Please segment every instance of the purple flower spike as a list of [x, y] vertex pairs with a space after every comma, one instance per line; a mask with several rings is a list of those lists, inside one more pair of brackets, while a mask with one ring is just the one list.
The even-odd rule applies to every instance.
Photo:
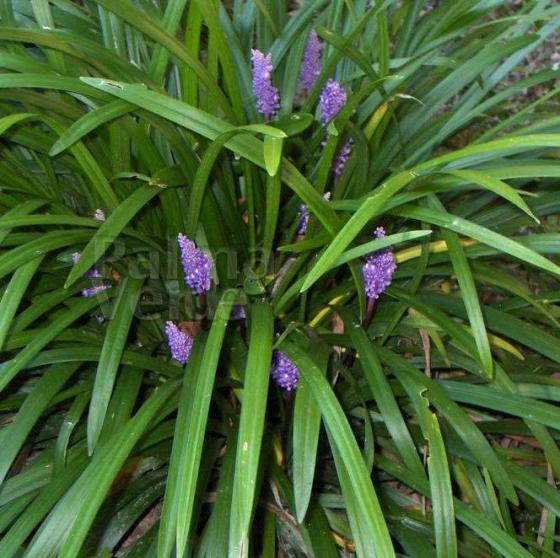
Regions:
[[311, 29], [307, 42], [304, 53], [299, 79], [299, 87], [306, 92], [312, 89], [316, 82], [321, 72], [321, 61], [322, 44], [314, 30]]
[[93, 218], [99, 221], [105, 221], [106, 219], [106, 217], [104, 211], [100, 209], [96, 209]]
[[99, 293], [111, 288], [111, 285], [103, 284], [99, 285], [98, 285], [84, 289], [82, 292], [82, 296], [86, 298], [90, 298], [94, 296]]
[[333, 165], [333, 172], [336, 179], [340, 178], [349, 159], [352, 151], [352, 143], [349, 139], [343, 146], [340, 150]]
[[[368, 256], [362, 268], [362, 272], [366, 294], [369, 299], [378, 299], [380, 296], [392, 282], [392, 277], [396, 269], [396, 261], [392, 252], [388, 247], [387, 248], [374, 252]], [[378, 227], [375, 231], [374, 235], [378, 239], [385, 237], [385, 231], [382, 227]]]
[[293, 362], [293, 361], [280, 351], [275, 351], [273, 356], [271, 372], [274, 381], [279, 387], [287, 391], [292, 391], [297, 385], [300, 374], [298, 367]]
[[171, 321], [166, 321], [165, 331], [168, 339], [168, 345], [172, 358], [184, 365], [188, 361], [194, 340], [194, 338], [182, 331]]
[[252, 87], [253, 94], [255, 98], [258, 111], [268, 120], [273, 116], [279, 108], [279, 96], [278, 89], [272, 85], [272, 77], [273, 67], [270, 54], [265, 56], [260, 50], [252, 49], [252, 70], [253, 74]]
[[306, 204], [301, 204], [298, 211], [298, 226], [296, 231], [298, 235], [305, 235], [308, 226], [309, 220], [309, 212], [308, 208]]
[[[86, 298], [90, 298], [103, 291], [111, 288], [111, 285], [104, 284], [100, 284], [89, 288], [84, 289], [82, 292], [82, 296]], [[95, 268], [94, 268], [85, 273], [84, 277], [94, 279], [98, 279], [103, 277], [101, 273]], [[74, 252], [71, 256], [72, 261], [74, 264], [78, 262], [81, 256], [80, 252]]]
[[196, 294], [201, 294], [210, 290], [211, 286], [213, 264], [211, 258], [204, 252], [196, 247], [195, 243], [182, 234], [179, 234], [177, 238], [180, 250], [182, 263], [186, 284], [193, 289]]
[[[309, 212], [308, 208], [306, 204], [301, 204], [298, 211], [298, 226], [296, 230], [297, 234], [301, 236], [306, 234], [307, 229], [309, 221]], [[331, 196], [331, 192], [327, 192], [322, 196], [326, 201], [330, 201]]]
[[320, 95], [320, 105], [322, 122], [326, 125], [336, 116], [346, 103], [347, 99], [347, 94], [344, 88], [336, 81], [330, 78], [327, 82]]
[[241, 320], [246, 318], [246, 314], [245, 307], [240, 303], [235, 303], [232, 310], [231, 317], [232, 320]]

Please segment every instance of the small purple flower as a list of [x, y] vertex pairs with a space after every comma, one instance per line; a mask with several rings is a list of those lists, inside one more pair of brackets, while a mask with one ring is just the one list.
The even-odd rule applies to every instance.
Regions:
[[101, 209], [96, 209], [93, 218], [99, 221], [105, 221], [106, 219], [106, 217], [104, 211]]
[[[362, 268], [362, 272], [366, 294], [369, 299], [378, 299], [380, 296], [392, 282], [392, 277], [396, 269], [396, 260], [390, 248], [386, 248], [372, 253], [367, 258]], [[385, 237], [385, 231], [382, 227], [378, 227], [375, 231], [374, 235], [378, 239]]]
[[322, 44], [314, 30], [311, 29], [307, 42], [304, 53], [299, 79], [299, 87], [306, 92], [312, 89], [316, 82], [321, 72], [321, 60]]
[[338, 154], [333, 165], [333, 172], [336, 179], [340, 178], [349, 159], [352, 151], [352, 143], [350, 139], [343, 145]]
[[339, 112], [347, 102], [347, 94], [344, 88], [336, 81], [332, 79], [329, 79], [320, 94], [320, 100], [321, 118], [324, 125], [328, 124]]
[[[298, 211], [298, 226], [296, 230], [297, 234], [301, 236], [306, 234], [307, 229], [309, 221], [309, 212], [308, 208], [306, 204], [301, 204]], [[329, 201], [331, 197], [331, 192], [327, 192], [322, 197], [327, 201]]]
[[211, 258], [204, 252], [196, 247], [195, 243], [182, 234], [179, 234], [177, 238], [179, 246], [186, 284], [193, 289], [196, 294], [201, 294], [210, 290], [211, 286], [213, 264]]
[[297, 385], [299, 379], [300, 373], [298, 368], [289, 357], [287, 357], [282, 351], [275, 351], [272, 361], [271, 374], [276, 384], [281, 388], [287, 391], [292, 391]]
[[194, 340], [194, 338], [182, 331], [171, 321], [166, 321], [165, 332], [167, 336], [169, 348], [172, 358], [184, 365], [188, 361]]
[[235, 303], [232, 310], [231, 317], [232, 320], [241, 320], [246, 318], [246, 314], [245, 307], [240, 303]]
[[252, 89], [256, 102], [258, 111], [268, 120], [273, 116], [279, 108], [279, 96], [278, 89], [272, 85], [272, 77], [273, 67], [270, 54], [265, 56], [260, 50], [253, 49], [251, 58], [252, 60], [252, 70], [253, 76], [252, 85]]
[[308, 208], [306, 204], [300, 204], [298, 212], [298, 222], [297, 231], [296, 231], [298, 235], [305, 235], [308, 226], [309, 220], [309, 212]]
[[[95, 285], [82, 291], [82, 296], [86, 298], [92, 297], [101, 292], [111, 288], [111, 285], [103, 284]], [[94, 279], [98, 279], [103, 277], [99, 270], [94, 268], [85, 273], [84, 277]], [[72, 261], [74, 264], [78, 262], [81, 256], [80, 252], [74, 252], [71, 256]]]
[[82, 296], [86, 298], [89, 298], [94, 296], [99, 293], [111, 288], [111, 285], [103, 284], [99, 285], [98, 285], [91, 287], [82, 290]]

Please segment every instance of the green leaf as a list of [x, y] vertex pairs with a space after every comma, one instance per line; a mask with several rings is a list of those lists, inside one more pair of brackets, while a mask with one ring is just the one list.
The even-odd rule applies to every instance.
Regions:
[[88, 240], [90, 239], [92, 232], [87, 230], [66, 230], [64, 231], [54, 231], [45, 233], [34, 239], [20, 245], [15, 248], [6, 251], [0, 255], [0, 278], [17, 269], [28, 262], [36, 259], [38, 255], [42, 254], [65, 247], [72, 247], [76, 243]]
[[414, 405], [422, 432], [428, 444], [427, 450], [428, 454], [427, 462], [428, 468], [436, 548], [438, 558], [451, 558], [458, 556], [453, 496], [449, 466], [444, 443], [437, 416], [430, 411], [427, 398], [423, 396], [422, 390], [417, 391], [405, 381], [404, 386]]
[[[46, 486], [41, 488], [40, 493], [35, 498], [25, 511], [11, 527], [9, 531], [0, 539], [0, 552], [2, 556], [15, 556], [23, 545], [40, 523], [57, 503], [71, 487], [84, 470], [88, 463], [87, 452], [81, 451], [70, 458], [64, 470], [64, 474], [54, 476]], [[11, 502], [10, 507], [15, 505]]]
[[70, 126], [51, 147], [49, 154], [52, 157], [56, 156], [81, 139], [86, 135], [97, 128], [106, 123], [130, 112], [135, 108], [131, 105], [122, 101], [113, 101], [86, 114]]
[[348, 312], [340, 308], [336, 309], [343, 318], [351, 341], [359, 356], [359, 361], [372, 394], [392, 438], [405, 465], [412, 471], [421, 478], [425, 477], [425, 473], [412, 438], [400, 411], [397, 402], [374, 349], [374, 345], [370, 341], [366, 333], [358, 324], [354, 322]]
[[[165, 96], [148, 90], [144, 86], [126, 84], [104, 80], [99, 78], [82, 78], [83, 82], [91, 86], [116, 96], [178, 124], [209, 139], [214, 140], [223, 133], [231, 131], [233, 127], [222, 120], [196, 108]], [[282, 164], [282, 179], [309, 207], [329, 232], [333, 233], [339, 226], [338, 220], [334, 212], [323, 198], [311, 185], [292, 164], [284, 160]], [[244, 135], [232, 139], [225, 144], [227, 148], [254, 163], [260, 167], [266, 169], [264, 159], [262, 142], [250, 136]]]
[[0, 351], [2, 349], [5, 339], [12, 324], [12, 321], [31, 281], [42, 261], [44, 257], [37, 257], [18, 268], [14, 273], [9, 283], [5, 289], [0, 304]]
[[517, 394], [501, 392], [495, 389], [475, 385], [471, 385], [450, 381], [442, 382], [442, 386], [453, 400], [517, 416], [548, 426], [555, 429], [560, 429], [560, 419], [555, 406], [544, 402], [534, 400]]
[[423, 230], [421, 231], [409, 231], [390, 235], [368, 242], [346, 251], [339, 257], [333, 265], [335, 267], [382, 249], [399, 243], [424, 237], [432, 234], [432, 230]]
[[209, 185], [209, 178], [213, 167], [222, 149], [226, 143], [239, 134], [248, 133], [252, 132], [265, 134], [266, 138], [284, 137], [284, 133], [270, 126], [259, 124], [245, 126], [225, 132], [217, 137], [208, 147], [204, 153], [196, 172], [191, 190], [189, 203], [187, 211], [186, 228], [186, 235], [190, 238], [194, 238], [204, 197]]
[[233, 557], [248, 556], [250, 543], [249, 538], [250, 525], [257, 494], [257, 474], [260, 457], [266, 411], [272, 349], [273, 329], [273, 317], [270, 306], [266, 303], [258, 303], [251, 304], [250, 313], [251, 328], [244, 382], [235, 467], [235, 472], [231, 510], [229, 554]]
[[5, 134], [3, 133], [13, 126], [17, 124], [30, 118], [36, 117], [36, 115], [32, 113], [18, 113], [20, 114], [15, 114], [7, 116], [0, 118], [0, 135]]
[[[300, 524], [304, 521], [312, 497], [317, 458], [318, 446], [321, 423], [321, 411], [314, 398], [308, 386], [304, 384], [298, 387], [295, 397], [292, 439], [293, 452], [292, 463], [292, 477], [296, 518]], [[317, 351], [312, 355], [324, 376], [328, 365], [329, 353], [325, 351]]]
[[103, 346], [100, 356], [94, 383], [88, 417], [88, 450], [91, 455], [97, 444], [103, 425], [107, 409], [122, 356], [143, 284], [144, 278], [124, 277], [120, 285], [116, 298], [112, 315], [107, 329]]
[[514, 484], [519, 488], [536, 500], [557, 516], [560, 516], [560, 495], [548, 483], [529, 471], [526, 467], [522, 467], [509, 460], [504, 460], [504, 465], [511, 477]]
[[511, 239], [458, 216], [426, 208], [408, 206], [394, 211], [394, 213], [400, 216], [411, 218], [437, 225], [477, 240], [502, 252], [560, 277], [560, 267], [534, 251]]
[[177, 380], [170, 380], [157, 388], [132, 419], [114, 436], [103, 445], [95, 454], [84, 472], [58, 502], [25, 551], [30, 558], [44, 558], [48, 556], [58, 555], [62, 558], [76, 558], [101, 505], [116, 477], [133, 448], [146, 431], [163, 405], [177, 390]]
[[516, 191], [503, 181], [489, 174], [485, 174], [484, 172], [475, 170], [446, 170], [445, 172], [462, 180], [479, 185], [499, 195], [509, 201], [528, 215], [538, 224], [539, 220], [534, 214], [526, 203]]
[[[463, 300], [480, 357], [481, 364], [486, 376], [491, 379], [493, 375], [493, 363], [490, 345], [476, 287], [468, 260], [466, 256], [463, 248], [457, 235], [449, 231], [443, 231], [443, 237], [447, 245], [452, 264], [458, 280], [463, 296]], [[442, 204], [438, 201], [432, 200], [433, 204], [443, 212], [445, 212]]]
[[[284, 342], [279, 346], [297, 365], [300, 370], [302, 383], [308, 386], [321, 410], [325, 424], [338, 451], [344, 458], [344, 463], [349, 480], [353, 487], [360, 514], [360, 528], [373, 541], [376, 556], [389, 558], [395, 555], [389, 532], [368, 472], [346, 417], [328, 382], [309, 356], [297, 346]], [[358, 532], [353, 535], [359, 536]]]
[[78, 301], [70, 308], [61, 313], [46, 327], [37, 329], [35, 334], [31, 341], [17, 354], [15, 358], [0, 365], [0, 390], [3, 390], [19, 371], [23, 369], [46, 345], [76, 320], [83, 315], [89, 312], [99, 304], [95, 296], [91, 298]]
[[158, 556], [167, 557], [172, 555], [178, 526], [177, 520], [179, 505], [179, 485], [184, 482], [185, 471], [182, 466], [186, 450], [185, 443], [185, 437], [188, 426], [189, 415], [194, 389], [194, 385], [191, 377], [195, 374], [195, 381], [200, 373], [200, 366], [207, 338], [206, 333], [202, 333], [195, 340], [184, 373], [184, 378], [178, 406], [177, 417], [175, 423], [173, 441], [169, 466], [167, 484], [158, 534]]
[[47, 408], [52, 399], [58, 392], [78, 367], [75, 363], [68, 363], [61, 366], [56, 365], [48, 369], [38, 382], [32, 391], [26, 398], [24, 403], [16, 416], [8, 426], [0, 430], [0, 442], [2, 446], [2, 452], [0, 456], [0, 485], [2, 484], [13, 462], [34, 425]]
[[[398, 173], [379, 186], [373, 194], [369, 195], [335, 237], [310, 272], [301, 290], [305, 291], [332, 267], [345, 248], [350, 244], [368, 222], [376, 216], [387, 201], [418, 176], [444, 164], [461, 160], [463, 165], [469, 165], [469, 157], [479, 156], [475, 161], [480, 162], [480, 154], [490, 158], [497, 154], [506, 152], [511, 154], [541, 147], [560, 147], [560, 134], [543, 134], [531, 136], [505, 138], [455, 151], [435, 158], [425, 163], [418, 165], [411, 170]], [[517, 258], [520, 253], [539, 267], [560, 276], [560, 268], [537, 254], [526, 249], [519, 248], [515, 242], [484, 228], [481, 234], [479, 228], [473, 226], [469, 235], [475, 238], [482, 236], [493, 247], [498, 239], [508, 253], [514, 252]], [[426, 217], [431, 211], [421, 207], [397, 211], [399, 215], [413, 218], [414, 215], [423, 215], [417, 219], [444, 226], [464, 235], [464, 226], [467, 222], [453, 215], [445, 221], [438, 215], [437, 221]]]
[[265, 136], [264, 141], [264, 148], [263, 152], [265, 165], [267, 171], [270, 176], [275, 176], [277, 173], [281, 163], [283, 144], [283, 139]]
[[308, 289], [325, 273], [332, 268], [345, 249], [361, 231], [366, 224], [377, 214], [387, 200], [415, 179], [416, 175], [412, 172], [403, 172], [394, 176], [381, 186], [371, 195], [367, 197], [360, 207], [352, 216], [333, 239], [312, 268], [301, 288], [302, 292]]
[[[1, 219], [12, 218], [18, 219], [28, 214], [45, 205], [46, 201], [42, 200], [31, 200], [22, 203], [11, 209], [4, 214]], [[11, 229], [2, 227], [0, 230], [0, 245], [4, 240], [10, 233]]]
[[237, 428], [233, 427], [229, 434], [226, 446], [226, 451], [220, 471], [220, 477], [217, 492], [217, 498], [210, 518], [207, 523], [198, 548], [202, 557], [211, 558], [214, 556], [227, 556], [228, 548], [232, 505], [232, 495], [235, 470], [236, 450], [238, 433]]
[[[218, 306], [200, 362], [195, 368], [187, 365], [186, 371], [193, 374], [194, 378], [187, 379], [189, 390], [183, 390], [180, 407], [181, 415], [177, 421], [172, 463], [174, 482], [168, 486], [164, 506], [164, 513], [158, 546], [158, 554], [163, 557], [169, 556], [172, 551], [170, 535], [175, 530], [177, 557], [182, 558], [186, 550], [191, 524], [193, 520], [194, 502], [211, 397], [214, 385], [214, 381], [226, 328], [232, 306], [237, 296], [237, 291], [229, 290], [224, 293]], [[170, 486], [175, 486], [171, 492]]]
[[207, 89], [212, 98], [229, 116], [233, 116], [232, 110], [228, 100], [206, 67], [182, 46], [180, 42], [162, 28], [153, 20], [134, 7], [128, 0], [95, 0], [95, 2], [117, 15], [134, 27], [141, 31], [168, 50], [170, 54], [185, 64], [196, 74], [200, 81]]
[[404, 386], [410, 386], [410, 391], [426, 393], [424, 395], [448, 422], [472, 453], [478, 463], [486, 467], [489, 471], [494, 481], [512, 503], [518, 503], [517, 495], [509, 477], [498, 459], [494, 450], [488, 441], [475, 424], [467, 415], [464, 410], [451, 400], [441, 386], [437, 385], [434, 381], [429, 379], [414, 366], [398, 356], [383, 348], [379, 348], [378, 353], [384, 363], [390, 366], [400, 383]]
[[115, 209], [87, 244], [79, 259], [72, 268], [65, 284], [65, 288], [70, 287], [96, 263], [110, 247], [114, 241], [139, 211], [153, 198], [161, 193], [163, 189], [150, 185], [146, 185], [138, 188], [123, 202]]

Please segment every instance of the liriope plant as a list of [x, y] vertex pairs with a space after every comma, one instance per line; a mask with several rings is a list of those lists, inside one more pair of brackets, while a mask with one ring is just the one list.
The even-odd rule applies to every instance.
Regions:
[[[542, 42], [559, 35], [560, 9], [554, 0], [527, 0], [515, 8], [501, 0], [426, 1], [260, 0], [3, 0], [0, 4], [0, 278], [0, 557], [292, 557], [551, 557], [558, 551], [560, 401], [559, 166], [558, 71], [548, 68], [513, 82], [508, 78]], [[520, 95], [534, 87], [547, 93], [525, 102]]]

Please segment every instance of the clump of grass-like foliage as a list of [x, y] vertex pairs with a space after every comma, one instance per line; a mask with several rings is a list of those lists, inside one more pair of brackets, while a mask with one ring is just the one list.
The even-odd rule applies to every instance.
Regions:
[[[560, 10], [555, 0], [525, 0], [515, 13], [504, 14], [501, 0], [376, 0], [257, 0], [3, 0], [0, 4], [0, 278], [0, 557], [298, 557], [558, 557], [560, 398], [559, 282], [560, 136], [557, 72], [547, 68], [514, 83], [504, 79], [560, 27]], [[535, 86], [549, 93], [520, 107], [519, 94]]]

